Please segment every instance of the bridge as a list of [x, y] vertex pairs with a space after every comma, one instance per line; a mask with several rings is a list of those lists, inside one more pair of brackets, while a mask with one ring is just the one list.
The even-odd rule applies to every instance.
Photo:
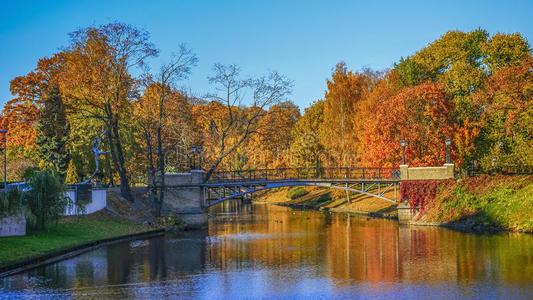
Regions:
[[[376, 197], [397, 204], [397, 189], [400, 179], [400, 168], [391, 168], [337, 167], [335, 168], [286, 168], [231, 171], [221, 171], [213, 173], [207, 182], [202, 184], [203, 196], [202, 207], [210, 207], [226, 200], [267, 189], [297, 186], [313, 186], [340, 189]], [[385, 193], [394, 190], [394, 197], [385, 197]]]
[[[172, 174], [165, 174], [165, 190], [162, 208], [162, 215], [179, 215], [187, 224], [203, 226], [207, 221], [207, 208], [227, 200], [260, 191], [274, 188], [298, 186], [315, 186], [329, 188], [341, 189], [371, 196], [394, 203], [398, 203], [397, 191], [401, 181], [412, 180], [440, 180], [454, 177], [454, 164], [444, 164], [444, 166], [430, 167], [410, 167], [401, 164], [399, 168], [383, 168], [379, 167], [369, 168], [362, 167], [308, 168], [290, 168], [226, 171], [214, 172], [207, 181], [202, 170], [192, 170], [186, 173]], [[408, 206], [406, 212], [410, 212]]]

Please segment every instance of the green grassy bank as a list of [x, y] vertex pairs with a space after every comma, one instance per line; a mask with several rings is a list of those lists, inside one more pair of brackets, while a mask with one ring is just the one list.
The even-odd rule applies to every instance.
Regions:
[[117, 217], [111, 216], [103, 212], [98, 212], [90, 215], [62, 217], [56, 226], [52, 226], [48, 231], [42, 232], [29, 233], [25, 236], [15, 237], [0, 237], [0, 265], [23, 258], [39, 255], [47, 252], [82, 243], [108, 238], [137, 233], [155, 229], [152, 227], [146, 226]]
[[[375, 216], [390, 217], [394, 218], [397, 214], [396, 205], [390, 202], [370, 196], [353, 192], [349, 192], [349, 203], [347, 199], [346, 191], [325, 188], [313, 187], [295, 187], [293, 188], [283, 188], [271, 190], [254, 200], [256, 201], [306, 208], [325, 210], [336, 212], [367, 214], [371, 214]], [[384, 195], [394, 200], [394, 190], [389, 190]]]
[[441, 187], [433, 199], [428, 199], [427, 204], [419, 220], [423, 222], [433, 222], [474, 226], [493, 227], [522, 232], [533, 232], [533, 176], [527, 176], [483, 175], [476, 177], [463, 179]]

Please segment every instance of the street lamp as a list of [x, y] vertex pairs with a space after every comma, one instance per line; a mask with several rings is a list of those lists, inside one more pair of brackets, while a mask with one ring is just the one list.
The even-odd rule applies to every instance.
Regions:
[[7, 193], [7, 169], [6, 165], [7, 159], [7, 155], [6, 138], [7, 130], [5, 129], [1, 129], [0, 132], [1, 133], [3, 134], [3, 138], [2, 143], [3, 141], [4, 160], [4, 192]]
[[201, 145], [199, 146], [198, 147], [198, 154], [199, 152], [198, 157], [199, 167], [200, 171], [202, 169], [201, 162], [201, 155], [203, 148]]
[[402, 165], [405, 165], [405, 149], [406, 143], [405, 139], [401, 139], [400, 144], [401, 142], [402, 152]]
[[450, 164], [450, 150], [451, 140], [450, 138], [446, 138], [445, 140], [446, 150], [446, 163], [449, 164]]
[[196, 154], [195, 156], [196, 150], [196, 146], [194, 145], [192, 146], [193, 158], [193, 169], [196, 169]]

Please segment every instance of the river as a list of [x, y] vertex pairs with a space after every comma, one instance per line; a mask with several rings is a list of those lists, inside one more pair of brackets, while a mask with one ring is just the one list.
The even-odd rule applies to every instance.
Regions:
[[533, 299], [533, 236], [525, 234], [476, 234], [462, 233], [442, 228], [398, 226], [395, 221], [347, 215], [295, 210], [288, 208], [263, 204], [242, 204], [237, 201], [230, 201], [209, 212], [213, 217], [205, 231], [116, 244], [98, 249], [64, 261], [5, 278], [0, 279], [0, 298], [15, 299], [137, 299], [245, 299], [249, 298], [280, 299], [302, 298], [311, 299], [400, 299], [404, 298], [441, 299], [470, 298]]

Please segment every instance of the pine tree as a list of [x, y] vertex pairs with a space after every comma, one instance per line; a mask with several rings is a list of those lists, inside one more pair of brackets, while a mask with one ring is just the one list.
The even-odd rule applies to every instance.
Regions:
[[49, 89], [47, 97], [44, 100], [44, 105], [41, 111], [38, 126], [38, 134], [36, 138], [37, 152], [40, 159], [46, 162], [50, 162], [61, 178], [65, 178], [68, 164], [70, 159], [69, 154], [66, 148], [66, 144], [70, 131], [67, 122], [63, 104], [58, 87], [55, 86]]
[[68, 165], [65, 181], [66, 184], [75, 184], [80, 182], [81, 180], [75, 163], [73, 159], [71, 159]]

